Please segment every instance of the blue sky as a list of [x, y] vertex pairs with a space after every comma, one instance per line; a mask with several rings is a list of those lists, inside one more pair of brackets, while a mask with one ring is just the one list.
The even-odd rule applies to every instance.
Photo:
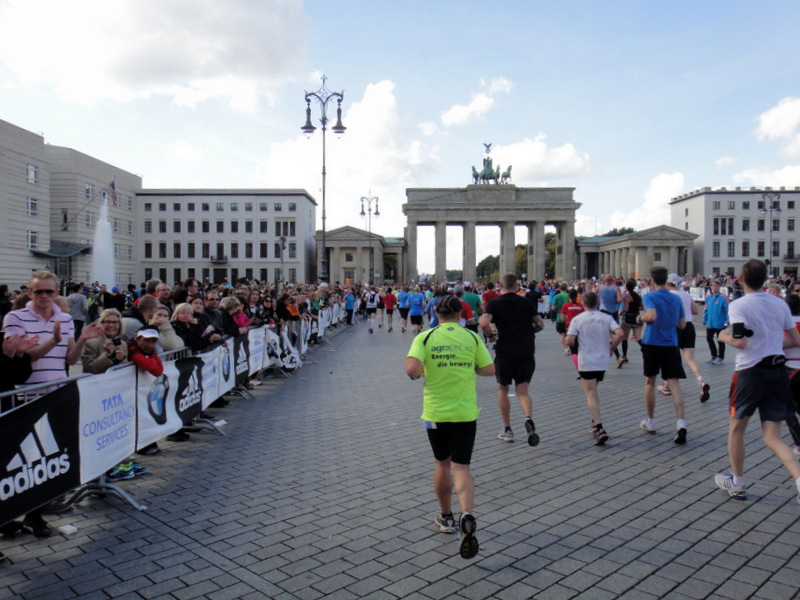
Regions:
[[[511, 165], [514, 185], [574, 187], [579, 209], [576, 231], [585, 236], [624, 226], [640, 229], [668, 222], [671, 197], [703, 186], [800, 186], [800, 38], [796, 31], [800, 9], [798, 2], [667, 2], [511, 1], [491, 4], [472, 0], [387, 2], [258, 0], [0, 0], [0, 118], [44, 135], [47, 143], [71, 147], [143, 176], [145, 187], [303, 187], [321, 202], [321, 138], [304, 139], [299, 129], [305, 118], [303, 92], [317, 90], [323, 72], [332, 91], [344, 91], [344, 138], [329, 136], [327, 147], [327, 229], [348, 225], [367, 228], [359, 216], [361, 196], [380, 196], [381, 218], [372, 221], [375, 232], [400, 237], [405, 220], [401, 210], [407, 187], [458, 187], [470, 184], [471, 165], [481, 165], [484, 142], [491, 142], [494, 164]], [[498, 252], [499, 234], [495, 228], [478, 228], [478, 258]], [[424, 272], [433, 268], [432, 230], [420, 228], [419, 268]], [[461, 267], [459, 229], [448, 229], [448, 268]]]

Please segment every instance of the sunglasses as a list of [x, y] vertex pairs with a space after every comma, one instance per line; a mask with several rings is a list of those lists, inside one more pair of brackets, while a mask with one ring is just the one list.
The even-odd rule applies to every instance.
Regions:
[[36, 289], [38, 290], [33, 290], [33, 294], [38, 296], [45, 295], [53, 295], [57, 293], [56, 290], [50, 289]]

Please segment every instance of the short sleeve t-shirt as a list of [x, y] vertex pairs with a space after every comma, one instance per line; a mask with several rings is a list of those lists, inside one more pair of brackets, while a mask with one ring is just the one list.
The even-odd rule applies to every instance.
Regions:
[[796, 327], [787, 303], [782, 299], [765, 292], [755, 292], [746, 294], [742, 297], [731, 302], [729, 309], [730, 323], [744, 323], [745, 327], [753, 331], [753, 335], [747, 340], [747, 346], [736, 353], [735, 366], [736, 371], [753, 367], [765, 357], [785, 354], [782, 347], [784, 331]]
[[647, 324], [643, 337], [643, 343], [656, 346], [678, 346], [677, 327], [681, 318], [685, 318], [683, 303], [680, 297], [666, 289], [662, 288], [648, 293], [643, 296], [643, 304], [645, 309], [654, 308], [656, 312], [656, 321]]
[[578, 371], [605, 371], [608, 366], [610, 354], [610, 336], [619, 326], [611, 316], [598, 310], [592, 310], [578, 314], [572, 320], [568, 330], [568, 335], [577, 337], [580, 349], [578, 353]]
[[534, 354], [535, 348], [535, 335], [533, 327], [533, 319], [538, 313], [530, 301], [513, 293], [506, 293], [492, 300], [486, 305], [485, 312], [492, 316], [492, 322], [496, 325], [498, 332], [498, 337], [495, 348], [497, 353], [517, 353], [522, 356], [530, 356]]
[[421, 316], [423, 313], [423, 309], [425, 301], [425, 296], [421, 292], [417, 292], [409, 296], [409, 315], [414, 316]]
[[422, 419], [434, 422], [468, 422], [476, 420], [479, 412], [475, 386], [475, 368], [487, 366], [493, 362], [488, 350], [477, 335], [456, 323], [448, 322], [414, 338], [408, 356], [420, 360], [425, 367], [425, 380]]

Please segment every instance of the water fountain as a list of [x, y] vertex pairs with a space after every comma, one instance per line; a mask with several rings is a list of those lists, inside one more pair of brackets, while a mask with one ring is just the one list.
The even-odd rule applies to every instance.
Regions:
[[101, 207], [100, 216], [96, 224], [92, 253], [91, 282], [97, 281], [101, 284], [107, 284], [109, 291], [116, 284], [113, 245], [112, 230], [108, 217], [108, 203], [106, 199], [101, 200]]

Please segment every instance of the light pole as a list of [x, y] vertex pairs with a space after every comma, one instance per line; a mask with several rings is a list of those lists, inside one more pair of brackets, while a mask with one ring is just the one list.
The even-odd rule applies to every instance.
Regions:
[[331, 128], [337, 136], [343, 135], [346, 129], [341, 120], [341, 107], [344, 92], [331, 92], [326, 87], [326, 78], [323, 74], [321, 88], [315, 92], [305, 92], [305, 99], [307, 104], [306, 115], [306, 122], [301, 129], [309, 139], [316, 129], [311, 120], [311, 98], [316, 99], [320, 107], [320, 119], [322, 134], [322, 253], [320, 281], [327, 282], [329, 278], [326, 242], [326, 134], [328, 119], [327, 114], [328, 102], [335, 97], [337, 101], [337, 123]]
[[769, 221], [768, 225], [769, 229], [769, 246], [766, 261], [769, 276], [773, 274], [771, 257], [773, 256], [773, 232], [774, 228], [773, 223], [773, 211], [779, 215], [782, 212], [780, 207], [776, 205], [780, 198], [780, 193], [770, 191], [762, 193], [762, 198], [764, 201], [764, 207], [761, 211], [761, 215], [769, 214]]
[[[374, 286], [374, 258], [372, 246], [371, 220], [373, 212], [372, 209], [372, 204], [374, 200], [375, 208], [374, 214], [376, 218], [380, 216], [378, 203], [380, 198], [371, 196], [361, 198], [361, 217], [368, 216], [369, 248], [369, 262], [370, 266], [369, 277], [369, 284]], [[367, 204], [367, 213], [365, 213], [364, 205], [365, 201]]]
[[285, 288], [284, 263], [284, 257], [286, 245], [286, 237], [281, 235], [279, 239], [280, 245], [280, 270], [281, 292]]

